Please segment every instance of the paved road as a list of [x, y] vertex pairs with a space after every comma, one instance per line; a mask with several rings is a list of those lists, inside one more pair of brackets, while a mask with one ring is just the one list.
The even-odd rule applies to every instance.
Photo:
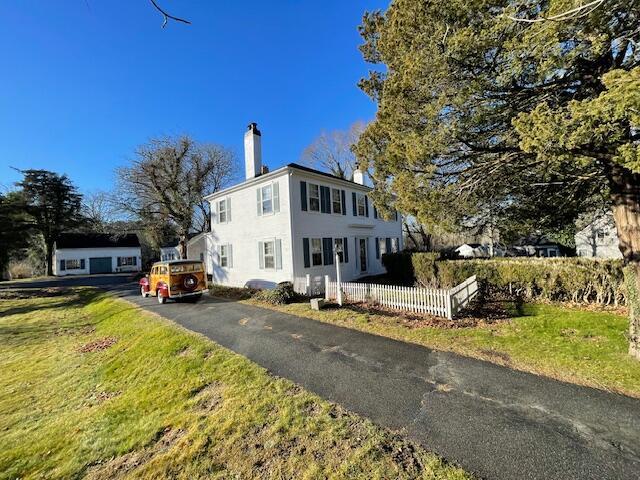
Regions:
[[333, 401], [386, 427], [400, 430], [429, 449], [485, 479], [640, 479], [640, 400], [567, 384], [468, 358], [255, 307], [207, 298], [195, 304], [179, 303], [157, 304], [153, 298], [143, 299], [136, 295], [135, 285], [111, 286], [115, 293], [208, 337], [220, 344], [251, 359], [277, 375], [288, 378], [327, 399]]

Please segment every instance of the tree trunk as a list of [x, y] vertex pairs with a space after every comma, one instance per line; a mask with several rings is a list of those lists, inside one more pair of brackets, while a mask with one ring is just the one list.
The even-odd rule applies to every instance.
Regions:
[[45, 243], [46, 253], [46, 260], [47, 276], [52, 276], [54, 275], [53, 270], [53, 243], [47, 242]]
[[629, 353], [640, 361], [640, 299], [638, 295], [640, 291], [640, 175], [620, 165], [611, 165], [609, 171], [609, 180], [611, 195], [613, 215], [619, 239], [619, 247], [625, 260], [629, 265], [626, 272], [627, 300], [630, 316], [629, 339]]
[[187, 259], [187, 235], [182, 233], [179, 237], [179, 241], [178, 248], [181, 259]]
[[613, 215], [619, 239], [619, 247], [625, 260], [629, 262], [640, 262], [640, 175], [620, 165], [611, 165], [609, 175]]
[[630, 316], [629, 339], [629, 354], [640, 361], [640, 264], [636, 263], [628, 266], [625, 270], [625, 276], [627, 292], [627, 302]]

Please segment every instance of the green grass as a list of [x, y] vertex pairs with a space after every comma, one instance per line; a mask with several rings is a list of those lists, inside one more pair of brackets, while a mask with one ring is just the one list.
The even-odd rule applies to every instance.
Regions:
[[[590, 386], [640, 398], [640, 363], [627, 355], [628, 343], [627, 339], [628, 317], [602, 311], [587, 311], [555, 305], [539, 304], [528, 304], [524, 306], [524, 311], [510, 319], [484, 323], [474, 326], [462, 328], [423, 327], [414, 320], [409, 320], [401, 316], [368, 312], [352, 308], [330, 308], [318, 312], [311, 310], [308, 303], [297, 303], [276, 307], [259, 302], [261, 306], [338, 325], [414, 343], [437, 349], [450, 351], [569, 382]], [[256, 304], [255, 299], [248, 302]]]
[[45, 290], [39, 298], [22, 298], [14, 292], [0, 292], [0, 457], [0, 478], [216, 478], [468, 478], [466, 474], [402, 438], [309, 393], [286, 380], [273, 377], [252, 362], [174, 324], [127, 303], [89, 289]]

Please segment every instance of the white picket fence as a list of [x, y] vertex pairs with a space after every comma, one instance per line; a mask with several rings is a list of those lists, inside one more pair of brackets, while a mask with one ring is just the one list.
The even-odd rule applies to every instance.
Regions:
[[[385, 307], [416, 313], [426, 313], [446, 318], [451, 319], [474, 298], [478, 291], [476, 276], [474, 275], [455, 287], [448, 289], [425, 288], [346, 282], [340, 284], [343, 300], [349, 302], [373, 302]], [[338, 298], [338, 283], [330, 280], [326, 275], [325, 280], [325, 300], [334, 300]]]

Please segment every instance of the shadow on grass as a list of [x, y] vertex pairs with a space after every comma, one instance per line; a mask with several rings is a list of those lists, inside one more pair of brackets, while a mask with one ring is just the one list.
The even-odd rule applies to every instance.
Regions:
[[[25, 296], [24, 291], [20, 292], [19, 300], [23, 301], [32, 298], [33, 302], [4, 310], [0, 310], [0, 314], [8, 319], [0, 325], [0, 341], [5, 345], [9, 344], [24, 343], [25, 341], [40, 342], [54, 336], [86, 333], [88, 328], [92, 327], [104, 319], [90, 319], [83, 315], [72, 320], [59, 314], [65, 310], [80, 309], [99, 298], [105, 294], [94, 290], [71, 291], [67, 289], [62, 292], [52, 292], [44, 293], [40, 291], [34, 291], [33, 295]], [[44, 305], [34, 300], [40, 298], [55, 297], [59, 295], [61, 300]], [[36, 312], [45, 314], [32, 322], [18, 316]], [[13, 315], [17, 317], [8, 318]], [[7, 300], [6, 296], [2, 297]]]

